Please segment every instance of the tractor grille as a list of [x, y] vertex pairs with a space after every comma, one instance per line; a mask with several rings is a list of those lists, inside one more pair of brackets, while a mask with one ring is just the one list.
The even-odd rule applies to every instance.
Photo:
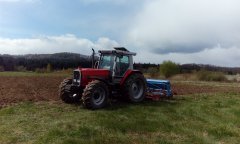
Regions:
[[73, 75], [73, 85], [80, 86], [81, 78], [81, 74], [79, 70], [74, 70]]

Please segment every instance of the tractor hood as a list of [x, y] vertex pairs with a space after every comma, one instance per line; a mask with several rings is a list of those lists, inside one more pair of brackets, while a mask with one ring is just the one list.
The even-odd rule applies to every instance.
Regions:
[[101, 69], [85, 68], [80, 68], [79, 70], [81, 74], [81, 86], [85, 86], [84, 87], [91, 81], [96, 79], [103, 80], [108, 80], [110, 76], [110, 71], [106, 69]]

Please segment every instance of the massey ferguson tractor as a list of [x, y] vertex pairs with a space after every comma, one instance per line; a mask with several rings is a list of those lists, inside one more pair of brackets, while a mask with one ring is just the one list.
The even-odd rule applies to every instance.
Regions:
[[[98, 61], [93, 65], [93, 68], [79, 68], [73, 71], [73, 78], [68, 78], [63, 80], [59, 87], [60, 97], [65, 103], [76, 103], [82, 101], [84, 107], [90, 109], [99, 109], [105, 107], [108, 103], [110, 98], [117, 95], [125, 98], [134, 103], [141, 102], [146, 98], [150, 98], [156, 100], [163, 96], [171, 97], [172, 95], [170, 86], [170, 82], [166, 80], [156, 80], [150, 79], [146, 80], [143, 74], [138, 70], [133, 70], [133, 57], [137, 53], [129, 52], [126, 48], [121, 47], [117, 48], [114, 48], [114, 50], [100, 50], [99, 52], [100, 56]], [[94, 62], [95, 53], [93, 49], [92, 61]]]

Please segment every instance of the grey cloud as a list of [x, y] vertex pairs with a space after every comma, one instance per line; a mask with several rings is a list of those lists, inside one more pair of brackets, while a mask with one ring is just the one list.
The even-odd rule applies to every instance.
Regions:
[[188, 0], [155, 0], [150, 2], [146, 2], [146, 4], [142, 11], [136, 17], [131, 26], [132, 27], [128, 34], [129, 38], [128, 42], [136, 47], [143, 49], [147, 49], [155, 53], [193, 53], [200, 52], [206, 49], [211, 49], [217, 47], [221, 47], [225, 48], [232, 47], [240, 47], [240, 9], [237, 7], [240, 5], [240, 1], [236, 0]]
[[147, 63], [150, 62], [157, 63], [155, 64], [161, 63], [166, 60], [170, 60], [181, 64], [190, 63], [206, 64], [210, 64], [219, 66], [238, 67], [239, 67], [240, 63], [239, 61], [240, 53], [240, 49], [236, 47], [223, 48], [219, 47], [214, 47], [216, 48], [206, 49], [200, 52], [192, 53], [174, 53], [162, 54], [150, 52], [147, 50], [143, 50], [138, 52], [137, 56], [135, 58], [135, 62], [143, 62]]
[[205, 49], [214, 47], [214, 45], [209, 43], [177, 43], [167, 42], [163, 42], [162, 41], [161, 46], [150, 46], [151, 49], [149, 50], [155, 53], [163, 54], [172, 53], [194, 53], [199, 52]]

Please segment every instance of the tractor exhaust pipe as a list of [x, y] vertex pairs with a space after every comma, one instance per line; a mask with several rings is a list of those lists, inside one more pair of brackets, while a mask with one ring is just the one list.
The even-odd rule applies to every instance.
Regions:
[[95, 59], [94, 61], [95, 54], [95, 51], [92, 47], [92, 68], [94, 68], [94, 63]]

